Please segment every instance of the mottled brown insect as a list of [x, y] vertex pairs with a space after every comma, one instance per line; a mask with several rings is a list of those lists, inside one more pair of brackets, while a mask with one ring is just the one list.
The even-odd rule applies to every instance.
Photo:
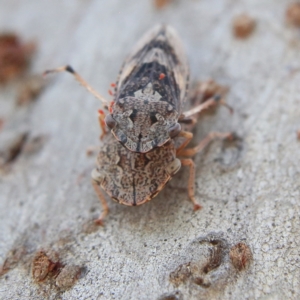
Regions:
[[[188, 182], [188, 191], [189, 197], [194, 205], [194, 211], [202, 208], [196, 201], [194, 193], [195, 167], [194, 163], [192, 159], [182, 157], [190, 157], [201, 151], [205, 147], [214, 139], [219, 138], [231, 138], [231, 133], [219, 133], [215, 132], [211, 133], [194, 148], [186, 149], [185, 148], [193, 136], [191, 132], [185, 133], [180, 132], [176, 138], [172, 139], [160, 147], [154, 149], [147, 153], [138, 153], [129, 151], [113, 138], [111, 134], [105, 136], [104, 140], [97, 159], [97, 167], [92, 171], [93, 186], [103, 206], [103, 212], [96, 222], [101, 225], [108, 212], [108, 208], [103, 190], [114, 200], [121, 204], [132, 206], [140, 205], [154, 198], [163, 188], [166, 184], [179, 170], [183, 166], [188, 166], [190, 170]], [[204, 109], [216, 104], [215, 99], [210, 99], [200, 106]]]
[[[184, 149], [193, 137], [191, 132], [183, 131], [180, 124], [193, 123], [192, 117], [204, 109], [221, 101], [216, 97], [196, 105], [190, 110], [182, 114], [182, 107], [185, 101], [188, 88], [189, 74], [187, 63], [182, 46], [176, 33], [171, 27], [164, 25], [159, 25], [146, 34], [140, 41], [121, 69], [115, 89], [115, 100], [110, 104], [81, 78], [69, 65], [48, 71], [44, 73], [67, 71], [73, 74], [77, 80], [95, 96], [104, 103], [110, 114], [105, 115], [103, 111], [99, 110], [99, 122], [103, 132], [103, 143], [97, 161], [97, 168], [92, 171], [93, 186], [103, 206], [103, 212], [96, 222], [100, 225], [108, 212], [108, 208], [103, 190], [113, 199], [122, 204], [132, 206], [140, 205], [150, 200], [158, 194], [169, 180], [177, 173], [181, 166], [189, 166], [190, 172], [188, 183], [188, 194], [196, 210], [202, 207], [195, 201], [194, 190], [195, 167], [192, 159], [179, 157], [190, 157], [200, 151], [213, 139], [231, 137], [230, 133], [210, 133], [196, 148]], [[110, 128], [112, 133], [107, 133], [106, 126]]]

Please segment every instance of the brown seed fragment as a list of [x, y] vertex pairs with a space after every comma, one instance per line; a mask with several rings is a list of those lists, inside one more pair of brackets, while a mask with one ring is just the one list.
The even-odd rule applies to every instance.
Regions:
[[54, 275], [56, 275], [61, 267], [61, 265], [58, 260], [58, 257], [54, 258], [52, 257], [50, 258], [48, 254], [47, 255], [45, 251], [42, 250], [37, 252], [33, 259], [31, 268], [32, 270], [32, 275], [33, 279], [37, 282], [40, 282], [46, 279], [46, 278], [49, 274]]
[[297, 139], [300, 140], [300, 130], [298, 130], [297, 133]]
[[81, 268], [77, 266], [65, 266], [58, 275], [56, 279], [56, 286], [62, 289], [67, 289], [73, 286], [80, 276], [81, 270]]
[[251, 250], [248, 245], [247, 245], [244, 243], [238, 243], [230, 249], [230, 258], [233, 265], [238, 271], [241, 271], [247, 268], [249, 265], [253, 257], [252, 254]]
[[300, 2], [296, 2], [289, 5], [286, 11], [286, 16], [287, 22], [295, 26], [300, 27]]
[[254, 30], [256, 25], [256, 21], [251, 17], [246, 14], [242, 14], [240, 15], [235, 17], [233, 21], [233, 31], [234, 35], [238, 38], [247, 38]]
[[19, 37], [15, 34], [11, 33], [5, 33], [0, 36], [0, 83], [5, 83], [13, 79], [24, 72], [28, 66], [29, 60], [35, 50], [36, 46], [33, 42], [25, 44], [21, 42]]
[[32, 76], [30, 76], [24, 79], [21, 84], [18, 91], [18, 95], [17, 104], [21, 106], [22, 105], [27, 105], [34, 101], [41, 92], [43, 89], [45, 84], [45, 80], [41, 77], [43, 76], [36, 75]]
[[206, 274], [213, 270], [217, 268], [221, 265], [223, 258], [223, 247], [222, 243], [218, 243], [211, 249], [210, 250], [210, 257], [206, 265], [204, 266], [203, 271]]
[[7, 273], [8, 272], [15, 267], [16, 267], [19, 262], [27, 252], [25, 248], [21, 246], [12, 250], [8, 253], [6, 258], [2, 266], [0, 266], [0, 277]]
[[8, 164], [14, 161], [22, 151], [24, 145], [26, 141], [28, 136], [28, 132], [15, 133], [9, 132], [9, 133], [1, 135], [0, 142], [0, 167], [3, 167]]
[[170, 273], [169, 278], [170, 282], [176, 286], [178, 286], [182, 283], [186, 282], [187, 280], [192, 274], [190, 267], [190, 263], [185, 263], [187, 264], [183, 264], [176, 268], [176, 270]]
[[161, 9], [165, 7], [171, 3], [173, 1], [171, 0], [154, 0], [154, 4], [157, 9]]
[[211, 285], [211, 283], [207, 282], [201, 277], [198, 277], [194, 278], [193, 282], [198, 285], [204, 288], [209, 288]]
[[172, 293], [166, 293], [160, 296], [157, 300], [183, 300], [183, 296], [181, 292], [180, 291], [176, 291]]

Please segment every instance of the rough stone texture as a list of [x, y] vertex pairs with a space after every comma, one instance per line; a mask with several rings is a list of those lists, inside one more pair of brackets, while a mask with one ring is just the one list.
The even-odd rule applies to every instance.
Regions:
[[[185, 169], [152, 201], [140, 207], [125, 207], [109, 201], [110, 211], [104, 229], [93, 226], [91, 220], [99, 215], [100, 206], [90, 183], [90, 173], [96, 157], [87, 157], [85, 151], [88, 145], [97, 145], [99, 133], [96, 110], [101, 105], [67, 74], [51, 77], [49, 85], [36, 101], [27, 108], [15, 108], [16, 93], [15, 82], [0, 90], [0, 117], [5, 119], [4, 132], [28, 131], [29, 137], [41, 135], [47, 138], [42, 148], [29, 155], [21, 152], [11, 166], [0, 176], [0, 262], [3, 266], [0, 281], [0, 299], [296, 299], [300, 299], [300, 210], [299, 201], [300, 179], [300, 145], [295, 133], [300, 127], [300, 71], [300, 47], [299, 32], [285, 24], [285, 9], [291, 1], [259, 0], [200, 0], [176, 1], [158, 12], [151, 1], [45, 0], [3, 0], [0, 4], [0, 28], [18, 31], [25, 40], [35, 39], [39, 46], [32, 67], [32, 72], [41, 72], [46, 69], [69, 63], [93, 86], [104, 94], [116, 77], [121, 64], [132, 45], [145, 31], [158, 22], [170, 23], [178, 30], [186, 46], [191, 66], [192, 78], [203, 79], [211, 77], [221, 83], [229, 85], [228, 103], [234, 107], [235, 113], [231, 117], [223, 107], [214, 115], [204, 116], [197, 127], [196, 141], [212, 130], [235, 130], [243, 139], [231, 146], [218, 141], [194, 159], [197, 164], [197, 198], [204, 208], [194, 213], [185, 188], [188, 174]], [[57, 252], [63, 266], [78, 266], [82, 271], [72, 287], [62, 289], [50, 280], [36, 284], [31, 275], [31, 263], [36, 251]], [[232, 35], [231, 27], [233, 16], [245, 12], [257, 19], [256, 31], [245, 41], [236, 40]], [[254, 258], [247, 270], [237, 271], [230, 262], [229, 249], [239, 242], [248, 244]]]

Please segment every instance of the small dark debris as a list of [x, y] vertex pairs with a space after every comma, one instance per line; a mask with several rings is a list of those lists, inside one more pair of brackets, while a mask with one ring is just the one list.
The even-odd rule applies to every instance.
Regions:
[[57, 287], [64, 290], [71, 288], [76, 282], [80, 277], [82, 269], [78, 266], [65, 266], [58, 275], [55, 282]]
[[197, 277], [195, 278], [194, 278], [193, 282], [198, 285], [204, 288], [209, 288], [211, 285], [211, 283], [207, 282], [206, 283], [202, 277]]
[[182, 283], [186, 282], [187, 280], [191, 275], [190, 263], [186, 263], [179, 266], [175, 271], [171, 272], [169, 278], [170, 282], [176, 286], [178, 286]]
[[246, 38], [251, 35], [254, 30], [256, 26], [256, 22], [255, 19], [246, 14], [242, 14], [240, 15], [235, 17], [233, 21], [233, 32], [235, 36], [235, 37], [243, 39], [244, 38]]
[[20, 85], [18, 90], [17, 103], [18, 105], [23, 106], [28, 105], [34, 101], [42, 91], [45, 86], [45, 81], [42, 76], [38, 75], [32, 75], [34, 76], [29, 76], [23, 79]]
[[241, 159], [244, 147], [244, 142], [243, 138], [234, 133], [232, 133], [232, 138], [230, 139], [224, 139], [223, 142], [220, 157], [216, 159], [222, 166], [222, 167], [227, 168], [226, 169], [235, 167]]
[[300, 130], [298, 130], [297, 133], [297, 138], [300, 142]]
[[245, 269], [249, 266], [252, 259], [253, 258], [251, 250], [248, 245], [247, 245], [244, 243], [238, 243], [230, 249], [230, 253], [229, 253], [231, 261], [234, 267], [239, 271], [241, 271]]
[[6, 258], [2, 266], [0, 266], [0, 277], [4, 275], [16, 266], [18, 263], [23, 257], [23, 256], [27, 254], [26, 248], [22, 246], [21, 247], [13, 249], [8, 253]]
[[0, 145], [0, 167], [3, 167], [17, 159], [17, 158], [22, 151], [24, 145], [26, 141], [28, 136], [28, 132], [24, 132], [14, 133], [10, 132], [5, 135], [1, 134]]
[[180, 291], [176, 291], [172, 293], [166, 293], [160, 296], [157, 300], [183, 300], [183, 295]]
[[48, 138], [48, 136], [42, 134], [40, 135], [33, 136], [28, 138], [25, 144], [23, 149], [23, 153], [27, 154], [27, 155], [36, 153], [36, 152], [40, 151], [46, 142]]
[[32, 55], [35, 51], [36, 47], [35, 43], [31, 42], [26, 44], [22, 43], [20, 37], [13, 33], [4, 33], [0, 35], [0, 83], [5, 83], [15, 78], [25, 72], [28, 66], [30, 59]]
[[213, 246], [210, 250], [210, 255], [209, 259], [207, 263], [203, 268], [203, 272], [206, 274], [220, 266], [223, 260], [223, 243], [222, 243], [218, 241], [212, 241], [211, 243], [214, 247]]
[[165, 7], [173, 2], [173, 0], [154, 0], [154, 4], [155, 8], [160, 9], [166, 8]]
[[296, 3], [292, 3], [287, 7], [286, 14], [286, 19], [288, 23], [293, 25], [297, 27], [300, 27], [300, 2], [294, 2]]
[[94, 154], [99, 152], [99, 147], [95, 146], [89, 146], [86, 150], [86, 155], [89, 157], [94, 155], [96, 155]]

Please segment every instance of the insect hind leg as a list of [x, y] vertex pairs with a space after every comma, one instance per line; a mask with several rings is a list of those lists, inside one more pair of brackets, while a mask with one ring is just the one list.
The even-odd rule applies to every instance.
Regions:
[[191, 157], [200, 152], [206, 147], [210, 144], [209, 143], [216, 139], [227, 139], [231, 140], [234, 139], [234, 134], [230, 132], [225, 133], [215, 132], [210, 132], [203, 140], [202, 139], [198, 145], [192, 148], [187, 149], [183, 149], [181, 148], [179, 152], [177, 154], [181, 156], [190, 157]]
[[195, 165], [192, 159], [180, 159], [182, 166], [187, 166], [189, 167], [189, 171], [188, 188], [188, 193], [189, 197], [193, 203], [194, 205], [194, 209], [195, 211], [200, 209], [203, 207], [196, 201], [195, 196], [195, 189], [194, 185], [195, 177]]
[[105, 197], [101, 191], [99, 187], [97, 182], [93, 180], [92, 179], [92, 184], [95, 191], [102, 205], [103, 209], [103, 210], [99, 217], [95, 221], [96, 224], [102, 226], [103, 226], [103, 221], [107, 214], [108, 214], [109, 210]]

